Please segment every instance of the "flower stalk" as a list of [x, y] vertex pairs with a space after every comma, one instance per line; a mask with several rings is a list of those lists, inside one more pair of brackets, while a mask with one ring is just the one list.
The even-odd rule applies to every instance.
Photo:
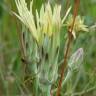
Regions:
[[[26, 60], [31, 62], [27, 62], [28, 71], [27, 76], [29, 73], [31, 77], [28, 78], [32, 78], [36, 73], [36, 75], [33, 81], [33, 86], [32, 88], [33, 96], [35, 91], [35, 96], [38, 96], [38, 90], [39, 90], [44, 94], [46, 94], [46, 96], [50, 96], [51, 87], [53, 83], [57, 80], [58, 76], [58, 61], [60, 46], [60, 31], [71, 9], [71, 7], [70, 7], [65, 15], [62, 20], [60, 13], [61, 11], [61, 5], [57, 4], [52, 8], [49, 2], [46, 5], [42, 4], [40, 11], [39, 13], [37, 9], [36, 12], [36, 14], [34, 15], [32, 11], [33, 1], [33, 0], [30, 2], [30, 6], [29, 10], [27, 7], [27, 3], [26, 4], [25, 0], [15, 0], [18, 11], [19, 14], [15, 13], [14, 13], [23, 24], [25, 27], [24, 36], [26, 51], [26, 56], [28, 60]], [[34, 17], [35, 16], [36, 16], [36, 18]]]

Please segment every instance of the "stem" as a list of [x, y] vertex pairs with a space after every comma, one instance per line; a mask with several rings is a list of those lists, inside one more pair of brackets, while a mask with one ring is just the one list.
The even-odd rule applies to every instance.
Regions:
[[66, 3], [66, 7], [65, 12], [66, 14], [68, 7], [69, 9], [70, 4], [70, 0], [67, 0]]
[[72, 94], [72, 96], [80, 96], [85, 94], [91, 91], [96, 89], [96, 86], [92, 86], [94, 87], [87, 89], [80, 92], [73, 93], [74, 94], [71, 93], [65, 93], [64, 96], [70, 96]]
[[22, 58], [25, 59], [26, 55], [26, 51], [25, 44], [23, 36], [23, 33], [19, 31], [21, 31], [17, 22], [16, 23], [17, 29], [17, 33], [19, 38], [20, 48]]
[[[80, 1], [81, 0], [75, 0], [74, 10], [73, 15], [74, 15], [73, 22], [71, 27], [68, 31], [69, 35], [68, 33], [69, 36], [67, 46], [67, 48], [65, 52], [64, 59], [64, 63], [62, 64], [61, 75], [58, 85], [58, 87], [57, 91], [56, 96], [60, 96], [61, 87], [63, 79], [65, 69], [67, 65], [67, 60], [69, 53], [71, 43], [73, 38], [72, 33], [75, 21], [75, 19], [77, 15], [78, 8]], [[70, 31], [70, 29], [71, 29], [71, 30]]]
[[51, 85], [49, 85], [46, 91], [46, 95], [44, 96], [50, 96]]
[[61, 87], [63, 79], [64, 72], [67, 65], [67, 58], [69, 53], [71, 41], [71, 38], [68, 39], [67, 48], [65, 52], [64, 59], [64, 63], [62, 65], [61, 75], [60, 80], [58, 84], [58, 87], [56, 96], [59, 96], [60, 94]]

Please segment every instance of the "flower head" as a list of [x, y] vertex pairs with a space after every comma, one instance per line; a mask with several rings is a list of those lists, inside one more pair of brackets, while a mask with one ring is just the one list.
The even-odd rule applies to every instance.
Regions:
[[[77, 16], [75, 20], [75, 21], [72, 34], [73, 34], [73, 37], [76, 38], [75, 33], [81, 31], [89, 32], [88, 31], [88, 26], [84, 24], [84, 19], [83, 19], [79, 16]], [[66, 27], [67, 25], [70, 29], [70, 25], [71, 27], [73, 22], [73, 17], [74, 16], [70, 15], [66, 23]]]
[[53, 8], [53, 10], [49, 2], [46, 5], [42, 4], [42, 6], [40, 10], [40, 14], [36, 9], [36, 20], [35, 20], [32, 10], [33, 0], [30, 3], [30, 9], [28, 9], [27, 4], [25, 1], [26, 0], [15, 0], [16, 4], [19, 14], [18, 16], [16, 13], [14, 13], [23, 23], [30, 31], [31, 32], [34, 39], [38, 42], [42, 41], [43, 38], [41, 37], [45, 37], [42, 35], [48, 35], [46, 36], [50, 37], [57, 32], [60, 32], [61, 27], [63, 24], [63, 23], [65, 20], [71, 8], [69, 8], [67, 13], [64, 18], [65, 19], [61, 19], [60, 15], [61, 9], [61, 5], [56, 4]]
[[33, 1], [31, 1], [30, 5], [30, 9], [27, 8], [27, 2], [26, 4], [25, 0], [15, 0], [18, 11], [19, 15], [18, 15], [15, 13], [14, 13], [21, 21], [30, 31], [31, 32], [33, 37], [38, 41], [37, 31], [34, 18], [32, 11], [32, 9]]

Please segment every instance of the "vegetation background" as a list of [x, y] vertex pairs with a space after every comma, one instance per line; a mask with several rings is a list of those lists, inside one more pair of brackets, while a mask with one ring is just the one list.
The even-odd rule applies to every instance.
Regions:
[[[16, 12], [16, 6], [14, 0], [0, 0], [0, 96], [8, 96], [8, 95], [9, 94], [14, 94], [9, 96], [17, 96], [15, 94], [19, 94], [19, 91], [25, 90], [20, 87], [23, 86], [25, 85], [21, 83], [19, 79], [22, 77], [22, 66], [20, 54], [20, 45], [18, 35], [18, 31], [22, 30], [21, 29], [21, 26], [18, 21], [10, 12], [12, 10]], [[96, 96], [96, 27], [94, 29], [89, 32], [80, 33], [76, 40], [74, 42], [73, 52], [77, 49], [81, 47], [84, 49], [84, 58], [83, 62], [85, 74], [84, 76], [84, 80], [81, 79], [79, 83], [79, 86], [82, 90], [85, 86], [89, 85], [88, 86], [89, 91], [79, 93], [79, 94], [75, 96]], [[90, 27], [94, 25], [96, 26], [96, 4], [96, 0], [80, 0], [80, 3], [79, 14], [85, 18], [85, 23]], [[47, 1], [45, 0], [34, 0], [34, 4], [33, 9], [37, 8], [39, 10], [42, 3]], [[50, 0], [52, 3], [57, 2], [61, 3], [62, 5], [62, 15], [65, 9], [65, 4], [66, 0]], [[12, 74], [13, 72], [16, 76], [17, 79], [13, 84], [14, 78]], [[31, 0], [25, 0], [28, 2]], [[74, 0], [71, 0], [72, 4]], [[63, 40], [63, 36], [61, 39]], [[63, 29], [62, 31], [64, 31]], [[70, 96], [69, 94], [68, 96]], [[62, 55], [62, 52], [61, 53]]]

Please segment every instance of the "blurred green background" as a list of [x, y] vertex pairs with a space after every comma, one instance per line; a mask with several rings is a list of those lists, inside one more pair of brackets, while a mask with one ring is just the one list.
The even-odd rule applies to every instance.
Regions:
[[[22, 66], [20, 54], [20, 45], [18, 33], [21, 29], [21, 26], [16, 18], [9, 12], [14, 11], [16, 12], [16, 9], [15, 0], [0, 0], [0, 96], [9, 96], [7, 95], [9, 94], [13, 94], [15, 95], [9, 95], [10, 96], [16, 96], [15, 94], [19, 94], [19, 92], [23, 92], [25, 88], [24, 85], [19, 79], [22, 78]], [[88, 85], [88, 88], [94, 88], [88, 92], [86, 92], [82, 95], [79, 96], [96, 96], [96, 4], [96, 0], [79, 0], [81, 1], [80, 5], [79, 12], [82, 17], [83, 15], [85, 19], [85, 23], [90, 27], [93, 27], [91, 26], [95, 25], [95, 27], [89, 32], [80, 33], [76, 40], [74, 42], [73, 52], [77, 49], [81, 47], [84, 49], [84, 58], [83, 62], [85, 70], [85, 79], [84, 83], [81, 79], [80, 86], [82, 89], [88, 82], [92, 82]], [[33, 9], [37, 8], [39, 10], [42, 3], [48, 1], [46, 0], [34, 0], [34, 7]], [[54, 3], [59, 1], [62, 5], [62, 13], [63, 15], [66, 0], [50, 0], [53, 5]], [[14, 78], [13, 74], [15, 74], [17, 79], [14, 84], [13, 81], [14, 83]], [[72, 3], [75, 0], [71, 0]], [[28, 2], [31, 0], [27, 0]], [[62, 36], [61, 40], [63, 38]], [[22, 88], [20, 87], [23, 86]], [[78, 96], [80, 95], [75, 95]]]

